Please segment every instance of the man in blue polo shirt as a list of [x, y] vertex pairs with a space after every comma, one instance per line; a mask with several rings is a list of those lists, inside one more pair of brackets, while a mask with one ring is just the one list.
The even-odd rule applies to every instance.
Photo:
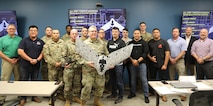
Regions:
[[175, 80], [175, 76], [176, 72], [177, 72], [179, 76], [184, 75], [186, 75], [185, 69], [184, 58], [185, 53], [187, 50], [186, 41], [182, 38], [179, 36], [179, 29], [177, 28], [173, 28], [172, 31], [172, 38], [167, 40], [168, 43], [171, 51], [170, 53], [171, 53], [170, 57], [169, 72], [170, 80]]
[[[185, 68], [184, 56], [186, 51], [187, 51], [186, 41], [178, 35], [180, 34], [180, 33], [178, 28], [173, 28], [172, 31], [172, 38], [168, 39], [167, 41], [169, 45], [170, 49], [170, 55], [171, 53], [169, 61], [170, 63], [168, 67], [169, 67], [169, 74], [170, 80], [175, 80], [175, 76], [177, 72], [179, 76], [183, 76], [186, 75]], [[182, 95], [181, 97], [181, 101], [185, 101], [186, 99], [186, 97]]]
[[[26, 38], [21, 41], [18, 48], [18, 53], [21, 57], [20, 66], [20, 79], [21, 81], [25, 81], [29, 80], [29, 77], [31, 81], [36, 80], [37, 80], [38, 75], [40, 66], [40, 61], [42, 60], [43, 54], [42, 56], [42, 51], [44, 43], [42, 40], [37, 37], [38, 35], [38, 27], [34, 25], [33, 25], [29, 27], [29, 32], [28, 30], [29, 35], [30, 36]], [[24, 104], [26, 101], [26, 96], [22, 96], [20, 102], [20, 106], [24, 106]], [[38, 97], [32, 97], [32, 101], [34, 101], [38, 103], [42, 102], [41, 101]]]

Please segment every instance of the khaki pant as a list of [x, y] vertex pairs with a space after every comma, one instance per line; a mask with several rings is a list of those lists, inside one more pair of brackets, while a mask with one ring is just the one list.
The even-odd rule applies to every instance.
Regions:
[[102, 97], [104, 89], [105, 83], [105, 75], [99, 75], [96, 70], [97, 69], [93, 69], [91, 70], [85, 69], [85, 67], [83, 67], [82, 74], [82, 83], [83, 87], [81, 91], [81, 99], [84, 100], [85, 100], [85, 101], [90, 99], [90, 97], [91, 91], [93, 86], [95, 90], [94, 92], [94, 96], [98, 97]]
[[179, 76], [183, 76], [186, 75], [185, 67], [184, 60], [185, 59], [180, 59], [175, 63], [177, 64], [169, 64], [169, 72], [170, 80], [175, 80], [175, 78], [176, 72], [177, 72]]
[[2, 69], [1, 76], [1, 81], [9, 81], [12, 73], [14, 74], [14, 78], [17, 82], [19, 80], [20, 76], [19, 68], [19, 64], [18, 63], [16, 64], [12, 64], [7, 61], [3, 59], [2, 60], [2, 64], [1, 67], [2, 65], [1, 71]]
[[[3, 59], [2, 58], [1, 71], [2, 69], [1, 76], [1, 81], [9, 81], [12, 73], [14, 74], [14, 78], [17, 82], [19, 80], [20, 76], [19, 68], [19, 64], [18, 63], [16, 64], [12, 64], [7, 61]], [[0, 101], [2, 101], [3, 99], [3, 102], [6, 98], [6, 96], [0, 96]]]

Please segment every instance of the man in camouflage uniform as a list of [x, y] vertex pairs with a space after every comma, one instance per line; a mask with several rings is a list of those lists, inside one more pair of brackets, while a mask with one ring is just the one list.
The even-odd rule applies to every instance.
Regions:
[[[82, 83], [83, 87], [81, 91], [81, 96], [82, 102], [81, 106], [86, 106], [86, 102], [90, 97], [92, 87], [94, 87], [94, 105], [99, 106], [104, 106], [99, 100], [100, 97], [102, 97], [104, 89], [105, 81], [105, 75], [99, 75], [97, 71], [94, 67], [94, 62], [83, 61], [84, 64], [82, 68]], [[97, 39], [97, 28], [95, 26], [91, 26], [88, 30], [90, 31], [88, 32], [89, 38], [83, 42], [93, 49], [100, 55], [102, 54], [107, 55], [108, 55], [108, 51], [105, 45], [102, 40]]]
[[66, 62], [64, 63], [64, 67], [65, 67], [63, 76], [64, 82], [64, 96], [66, 99], [66, 101], [65, 106], [70, 106], [70, 99], [72, 95], [72, 101], [79, 103], [81, 103], [81, 101], [79, 97], [80, 96], [81, 88], [81, 82], [82, 70], [82, 66], [77, 60], [81, 59], [80, 58], [80, 55], [77, 54], [75, 49], [76, 45], [75, 46], [75, 41], [78, 36], [78, 31], [76, 29], [72, 29], [70, 33], [71, 40], [66, 41], [67, 46], [66, 57]]
[[[43, 58], [42, 61], [42, 66], [41, 70], [42, 80], [48, 81], [48, 71], [47, 64], [44, 60]], [[45, 34], [41, 39], [45, 42], [43, 43], [47, 43], [47, 40], [48, 42], [51, 38], [52, 34], [52, 27], [48, 26], [45, 28]]]
[[[48, 77], [49, 81], [63, 81], [63, 69], [65, 68], [61, 67], [62, 63], [66, 60], [64, 60], [65, 56], [66, 55], [64, 51], [66, 51], [66, 46], [63, 40], [59, 39], [60, 35], [59, 30], [53, 30], [52, 33], [52, 39], [45, 44], [43, 48], [43, 50], [44, 58], [48, 65]], [[63, 94], [63, 83], [62, 85], [59, 89], [57, 93], [58, 98], [64, 100], [65, 100]]]
[[[105, 74], [105, 86], [104, 93], [110, 93], [109, 89], [111, 88], [109, 87], [110, 85], [108, 84], [109, 80], [109, 71], [106, 71]], [[103, 41], [106, 46], [107, 46], [108, 41], [105, 39], [105, 33], [104, 29], [99, 29], [98, 34], [98, 39]]]
[[81, 40], [83, 41], [87, 39], [88, 37], [88, 29], [85, 27], [84, 26], [81, 30]]
[[67, 25], [66, 28], [66, 34], [65, 34], [60, 38], [65, 41], [70, 40], [70, 31], [72, 30], [72, 26], [71, 25]]

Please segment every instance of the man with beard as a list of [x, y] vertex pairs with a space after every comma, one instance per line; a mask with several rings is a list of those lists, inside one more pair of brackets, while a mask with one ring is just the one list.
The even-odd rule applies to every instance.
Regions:
[[209, 38], [208, 37], [208, 30], [204, 28], [200, 30], [200, 38], [196, 41], [193, 43], [191, 50], [191, 53], [192, 55], [196, 60], [197, 79], [204, 79], [206, 76], [206, 79], [213, 79], [213, 71], [212, 73], [213, 67], [213, 40]]

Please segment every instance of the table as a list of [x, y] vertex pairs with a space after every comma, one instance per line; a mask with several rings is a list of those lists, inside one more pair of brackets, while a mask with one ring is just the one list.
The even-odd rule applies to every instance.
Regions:
[[[168, 84], [164, 84], [160, 81], [150, 81], [148, 82], [151, 87], [155, 90], [156, 98], [156, 106], [159, 106], [159, 102], [160, 96], [167, 95], [174, 95], [189, 94], [193, 93], [194, 91], [191, 90], [191, 88], [185, 89], [177, 89], [170, 85], [169, 83], [174, 82], [178, 82], [176, 81], [168, 81], [167, 80]], [[198, 90], [213, 90], [213, 80], [200, 80], [192, 84], [195, 84], [198, 88], [195, 89]]]
[[52, 105], [53, 106], [54, 106], [54, 96], [57, 90], [62, 83], [57, 83], [54, 81], [0, 81], [0, 95], [4, 95], [23, 96], [47, 96], [51, 97]]

